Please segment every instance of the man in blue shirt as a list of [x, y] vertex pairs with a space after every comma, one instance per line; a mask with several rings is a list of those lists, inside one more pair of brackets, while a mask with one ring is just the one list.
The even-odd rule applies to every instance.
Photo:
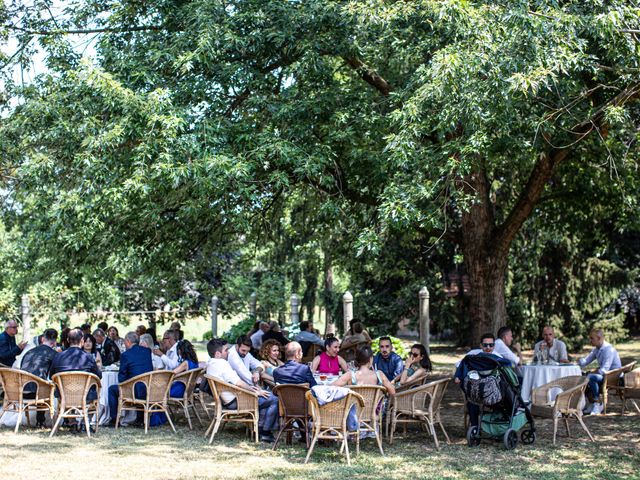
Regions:
[[591, 344], [594, 348], [587, 357], [578, 360], [579, 365], [583, 367], [589, 364], [594, 360], [597, 360], [599, 368], [587, 374], [587, 377], [589, 381], [588, 388], [592, 396], [594, 401], [592, 410], [588, 413], [596, 415], [602, 413], [602, 406], [598, 399], [604, 378], [604, 374], [608, 371], [621, 368], [621, 361], [618, 353], [613, 346], [604, 340], [604, 335], [602, 329], [593, 329], [590, 333], [589, 338]]
[[375, 356], [373, 361], [375, 369], [376, 369], [384, 373], [391, 382], [402, 373], [403, 367], [403, 362], [401, 358], [397, 353], [393, 352], [393, 346], [390, 337], [386, 336], [382, 336], [379, 340], [379, 353]]

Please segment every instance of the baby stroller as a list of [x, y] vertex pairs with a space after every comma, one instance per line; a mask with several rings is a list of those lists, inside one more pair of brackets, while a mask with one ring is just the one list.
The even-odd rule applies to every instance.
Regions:
[[511, 450], [517, 446], [519, 431], [521, 441], [525, 444], [534, 444], [536, 436], [534, 423], [530, 410], [522, 400], [520, 392], [520, 383], [513, 368], [508, 361], [494, 355], [481, 353], [477, 355], [468, 355], [461, 362], [456, 373], [456, 377], [460, 378], [462, 387], [471, 415], [474, 404], [478, 410], [478, 426], [472, 425], [467, 430], [467, 441], [469, 446], [478, 446], [483, 438], [490, 438], [498, 441], [502, 440], [506, 449]]

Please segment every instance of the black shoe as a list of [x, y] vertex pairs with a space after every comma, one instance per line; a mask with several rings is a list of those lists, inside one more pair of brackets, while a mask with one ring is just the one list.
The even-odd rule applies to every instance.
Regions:
[[275, 440], [274, 436], [270, 433], [266, 434], [260, 434], [260, 441], [267, 443], [271, 443], [275, 442]]
[[114, 420], [110, 420], [110, 421], [102, 427], [107, 428], [115, 428], [116, 426], [116, 421]]
[[35, 428], [39, 429], [43, 429], [47, 428], [44, 421], [38, 421], [36, 424]]

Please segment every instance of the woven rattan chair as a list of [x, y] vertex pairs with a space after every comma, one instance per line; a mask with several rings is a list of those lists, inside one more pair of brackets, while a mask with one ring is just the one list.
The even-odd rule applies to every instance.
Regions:
[[[564, 419], [565, 426], [568, 436], [571, 436], [568, 419], [572, 417], [576, 418], [591, 440], [595, 441], [592, 435], [585, 424], [582, 417], [582, 401], [588, 382], [588, 378], [581, 376], [568, 376], [559, 378], [532, 390], [532, 399], [531, 412], [534, 416], [553, 419], [554, 424], [553, 435], [553, 443], [555, 446], [559, 419]], [[550, 394], [552, 389], [559, 389], [562, 391], [556, 396], [554, 401], [550, 401]]]
[[[272, 393], [278, 397], [279, 404], [280, 428], [273, 446], [273, 450], [276, 450], [283, 433], [287, 433], [286, 443], [291, 445], [293, 432], [302, 430], [305, 435], [307, 448], [309, 448], [310, 441], [307, 427], [310, 416], [308, 405], [305, 395], [309, 388], [309, 384], [283, 384], [275, 386]], [[296, 427], [295, 423], [301, 424], [301, 427]]]
[[[311, 342], [307, 349], [306, 354], [304, 354], [300, 362], [300, 363], [305, 364], [306, 364], [313, 361], [313, 360], [322, 349], [321, 347]], [[302, 341], [301, 344], [303, 343]]]
[[[415, 388], [422, 385], [426, 384], [428, 379], [428, 375], [424, 374], [412, 377], [409, 381], [403, 384], [396, 387], [396, 394], [404, 392]], [[393, 407], [394, 399], [394, 394], [388, 397], [388, 402], [386, 414], [386, 418], [385, 433], [387, 437], [389, 437], [391, 418], [389, 414]]]
[[371, 342], [367, 341], [362, 341], [344, 348], [340, 348], [338, 355], [342, 357], [346, 362], [349, 362], [355, 360], [357, 352], [360, 348], [371, 345]]
[[636, 402], [636, 399], [640, 399], [640, 369], [637, 369], [625, 374], [624, 379], [624, 387], [621, 392], [622, 408], [622, 414], [625, 414], [626, 403], [629, 399], [632, 402], [639, 414], [640, 412], [640, 408]]
[[197, 384], [197, 379], [204, 369], [199, 368], [191, 370], [188, 370], [174, 376], [172, 384], [178, 383], [182, 383], [185, 387], [183, 395], [180, 397], [168, 397], [168, 406], [176, 405], [182, 408], [188, 423], [190, 429], [193, 429], [191, 418], [189, 412], [189, 408], [191, 408], [199, 422], [202, 426], [202, 420], [196, 408], [194, 396], [194, 391]]
[[609, 394], [612, 393], [617, 394], [622, 402], [622, 393], [624, 389], [624, 386], [620, 384], [620, 378], [625, 374], [632, 371], [635, 368], [636, 362], [634, 361], [617, 369], [606, 372], [604, 376], [602, 391], [603, 413], [607, 414], [607, 406], [609, 402]]
[[413, 389], [394, 394], [394, 401], [389, 413], [391, 424], [390, 429], [389, 442], [393, 444], [393, 437], [397, 424], [419, 423], [428, 429], [434, 440], [435, 445], [439, 450], [439, 443], [435, 429], [435, 425], [439, 425], [445, 437], [447, 443], [451, 443], [440, 416], [440, 405], [450, 378], [444, 378], [426, 384]]
[[[169, 423], [174, 433], [176, 432], [170, 413], [168, 405], [168, 397], [171, 384], [174, 378], [173, 372], [164, 370], [157, 370], [135, 376], [128, 380], [119, 384], [119, 397], [118, 410], [115, 427], [118, 428], [125, 411], [140, 411], [144, 413], [144, 418], [145, 434], [148, 433], [149, 421], [149, 417], [151, 413], [165, 413]], [[145, 386], [146, 392], [146, 398], [141, 398], [136, 396], [135, 387], [139, 384]]]
[[360, 416], [360, 412], [364, 406], [364, 399], [357, 393], [350, 390], [344, 398], [320, 406], [312, 392], [308, 391], [305, 395], [309, 406], [313, 422], [313, 436], [305, 461], [307, 463], [316, 444], [319, 439], [332, 440], [341, 441], [341, 453], [344, 449], [346, 456], [348, 465], [351, 465], [350, 456], [348, 445], [348, 438], [350, 434], [355, 435], [356, 441], [356, 453], [359, 453], [359, 428], [354, 432], [348, 432], [347, 427], [347, 419], [349, 412], [353, 405], [356, 405], [357, 415]]
[[[31, 426], [29, 411], [48, 411], [53, 419], [54, 405], [53, 395], [54, 389], [54, 384], [22, 370], [7, 368], [0, 368], [0, 384], [4, 391], [3, 410], [0, 415], [0, 419], [8, 412], [17, 412], [18, 416], [14, 432], [17, 433], [22, 422], [23, 414], [26, 414], [27, 424]], [[34, 383], [36, 387], [35, 394], [29, 395], [35, 398], [25, 398], [24, 387], [29, 383]]]
[[[58, 404], [56, 419], [50, 435], [51, 438], [56, 432], [64, 418], [79, 419], [83, 419], [86, 430], [87, 436], [91, 437], [91, 431], [89, 421], [90, 415], [96, 415], [96, 419], [99, 419], [99, 402], [101, 386], [101, 381], [99, 377], [93, 373], [80, 371], [71, 371], [67, 372], [62, 372], [52, 375], [52, 381], [56, 386], [60, 396]], [[96, 393], [96, 399], [89, 401], [87, 397], [92, 387], [95, 387]], [[97, 432], [99, 422], [96, 421], [95, 427]]]
[[[242, 423], [251, 429], [255, 437], [255, 443], [259, 442], [258, 419], [259, 421], [259, 409], [258, 396], [256, 392], [246, 390], [223, 381], [215, 377], [204, 375], [208, 381], [214, 397], [215, 405], [215, 415], [210, 425], [205, 433], [205, 437], [212, 433], [208, 443], [212, 443], [215, 435], [222, 424], [232, 421]], [[235, 409], [226, 408], [223, 404], [221, 394], [229, 391], [235, 397], [237, 405]]]
[[358, 418], [360, 425], [360, 432], [374, 432], [381, 454], [384, 455], [382, 444], [382, 425], [381, 404], [387, 391], [385, 387], [374, 385], [354, 385], [349, 387], [353, 391], [361, 395], [364, 401], [364, 406]]

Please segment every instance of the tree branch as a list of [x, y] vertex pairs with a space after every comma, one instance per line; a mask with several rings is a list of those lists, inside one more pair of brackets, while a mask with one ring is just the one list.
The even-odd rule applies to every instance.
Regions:
[[351, 56], [352, 57], [343, 56], [344, 61], [354, 70], [358, 73], [361, 78], [375, 88], [381, 93], [386, 96], [388, 96], [392, 90], [392, 86], [374, 70], [369, 67], [365, 64], [357, 57]]
[[166, 27], [154, 25], [144, 26], [120, 27], [109, 27], [90, 29], [63, 29], [41, 30], [33, 30], [13, 25], [4, 25], [4, 28], [11, 30], [16, 30], [27, 34], [43, 36], [64, 35], [82, 34], [105, 33], [120, 33], [142, 31], [153, 31], [166, 30]]
[[569, 155], [575, 146], [586, 138], [594, 131], [598, 130], [603, 126], [606, 109], [611, 106], [621, 106], [640, 99], [640, 82], [630, 85], [598, 109], [586, 120], [574, 126], [571, 130], [571, 134], [574, 140], [569, 145], [561, 147], [552, 147], [549, 152], [542, 153], [530, 173], [528, 181], [506, 219], [494, 232], [494, 251], [507, 251], [513, 239], [523, 224], [530, 215], [538, 202], [545, 187], [558, 167]]

